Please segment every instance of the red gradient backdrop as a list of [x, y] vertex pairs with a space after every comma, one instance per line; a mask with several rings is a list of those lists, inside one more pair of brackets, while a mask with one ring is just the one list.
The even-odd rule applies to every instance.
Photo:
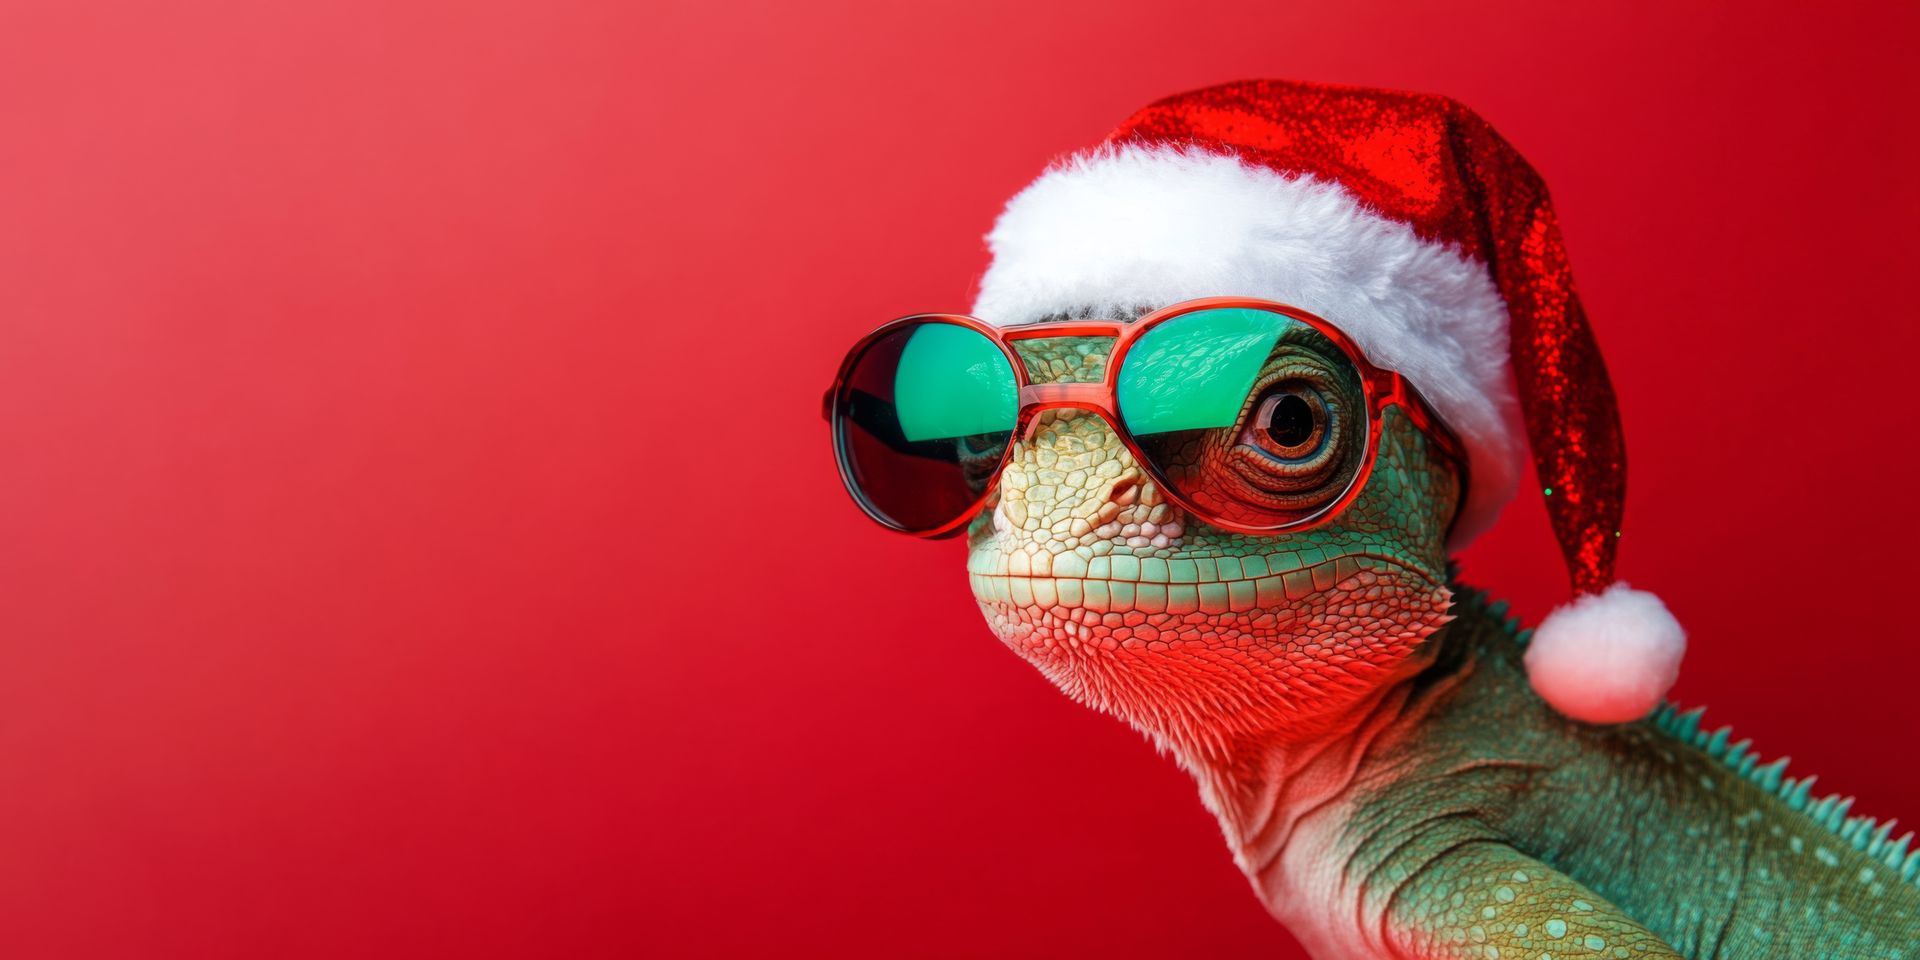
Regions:
[[[966, 305], [996, 207], [1056, 152], [1085, 145], [1150, 98], [1227, 78], [1289, 76], [1443, 91], [1473, 104], [1531, 157], [1554, 187], [1581, 285], [1621, 393], [1633, 470], [1622, 572], [1665, 596], [1696, 638], [1678, 693], [1876, 814], [1920, 817], [1920, 776], [1911, 763], [1915, 647], [1914, 254], [1913, 6], [1904, 4], [1387, 4], [1211, 3], [92, 3], [6, 1], [0, 9], [0, 947], [21, 957], [899, 955], [1291, 957], [1299, 950], [1256, 906], [1184, 776], [1126, 728], [1068, 703], [988, 635], [967, 597], [960, 546], [892, 537], [865, 523], [837, 487], [816, 403], [843, 346], [880, 319]], [[1538, 616], [1564, 588], [1540, 506], [1528, 499], [1464, 559], [1466, 573]]]

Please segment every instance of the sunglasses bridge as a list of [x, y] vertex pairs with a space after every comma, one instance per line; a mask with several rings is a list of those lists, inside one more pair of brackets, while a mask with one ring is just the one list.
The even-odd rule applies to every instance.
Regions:
[[1019, 390], [1020, 429], [1017, 431], [1021, 439], [1030, 439], [1038, 424], [1038, 414], [1048, 409], [1068, 408], [1088, 411], [1102, 416], [1112, 426], [1117, 413], [1112, 388], [1104, 382], [1055, 382], [1042, 384], [1025, 384]]

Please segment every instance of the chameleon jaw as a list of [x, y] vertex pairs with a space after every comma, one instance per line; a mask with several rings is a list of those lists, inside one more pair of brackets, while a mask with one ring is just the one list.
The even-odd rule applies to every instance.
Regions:
[[1202, 625], [1214, 640], [1231, 634], [1242, 642], [1288, 642], [1297, 614], [1315, 598], [1345, 599], [1322, 611], [1335, 617], [1367, 620], [1389, 611], [1376, 610], [1382, 578], [1398, 579], [1408, 574], [1432, 587], [1427, 577], [1389, 558], [1357, 552], [1303, 562], [1294, 553], [1258, 558], [1173, 559], [1101, 557], [1088, 567], [1058, 562], [1051, 573], [969, 573], [974, 596], [1002, 639], [1014, 644], [1016, 632], [1026, 645], [1082, 647], [1097, 651], [1130, 648], [1169, 650]]
[[1038, 568], [1032, 555], [976, 549], [969, 576], [982, 613], [998, 637], [1074, 698], [1158, 733], [1168, 716], [1189, 717], [1235, 704], [1237, 716], [1219, 718], [1219, 729], [1229, 729], [1329, 707], [1365, 675], [1388, 669], [1444, 623], [1448, 590], [1411, 565], [1374, 553], [1315, 547], [1266, 555], [1156, 558], [1110, 554], [1086, 560], [1073, 551], [1051, 556]]

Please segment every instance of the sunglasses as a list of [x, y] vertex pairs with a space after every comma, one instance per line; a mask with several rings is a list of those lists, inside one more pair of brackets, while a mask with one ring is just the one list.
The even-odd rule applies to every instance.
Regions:
[[[1051, 410], [1083, 410], [1103, 419], [1145, 473], [1172, 502], [1203, 523], [1240, 534], [1307, 530], [1333, 519], [1363, 491], [1375, 463], [1387, 407], [1397, 407], [1464, 471], [1461, 446], [1405, 377], [1371, 364], [1348, 336], [1331, 323], [1297, 307], [1249, 298], [1208, 298], [1173, 304], [1133, 321], [1059, 321], [1003, 329], [963, 315], [923, 314], [891, 321], [861, 339], [847, 354], [823, 402], [842, 479], [857, 505], [876, 522], [899, 532], [930, 538], [957, 535], [992, 496], [1018, 445], [1036, 435]], [[1098, 467], [1066, 444], [1061, 471]], [[1036, 359], [1062, 375], [1047, 383], [1033, 383], [1028, 364]]]

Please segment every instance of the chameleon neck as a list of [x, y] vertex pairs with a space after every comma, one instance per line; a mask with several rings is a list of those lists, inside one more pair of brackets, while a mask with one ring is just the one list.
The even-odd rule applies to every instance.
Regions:
[[1472, 909], [1466, 923], [1514, 914], [1506, 932], [1525, 941], [1524, 924], [1537, 920], [1549, 941], [1616, 908], [1635, 921], [1580, 934], [1618, 945], [1649, 935], [1687, 955], [1905, 957], [1920, 919], [1919, 865], [1883, 823], [1846, 816], [1846, 800], [1811, 800], [1805, 787], [1779, 782], [1779, 763], [1757, 768], [1722, 730], [1710, 737], [1693, 729], [1697, 717], [1664, 709], [1646, 720], [1593, 727], [1561, 717], [1530, 693], [1522, 662], [1526, 638], [1501, 605], [1456, 584], [1450, 622], [1421, 644], [1407, 663], [1338, 729], [1306, 738], [1250, 740], [1219, 756], [1183, 754], [1239, 863], [1267, 908], [1319, 958], [1397, 955], [1387, 937], [1426, 923], [1420, 911], [1457, 907], [1431, 899], [1439, 889], [1467, 895], [1448, 858], [1512, 857], [1497, 875], [1528, 888], [1482, 884], [1498, 897], [1559, 897], [1566, 902], [1526, 919], [1503, 898]]
[[1272, 896], [1284, 885], [1278, 875], [1287, 861], [1319, 852], [1330, 839], [1356, 782], [1382, 745], [1401, 741], [1470, 669], [1472, 645], [1456, 639], [1462, 631], [1450, 623], [1421, 644], [1397, 669], [1391, 680], [1376, 687], [1335, 725], [1320, 726], [1307, 736], [1272, 735], [1246, 738], [1218, 752], [1167, 745], [1198, 782], [1204, 804], [1216, 816], [1237, 863], [1273, 908]]

